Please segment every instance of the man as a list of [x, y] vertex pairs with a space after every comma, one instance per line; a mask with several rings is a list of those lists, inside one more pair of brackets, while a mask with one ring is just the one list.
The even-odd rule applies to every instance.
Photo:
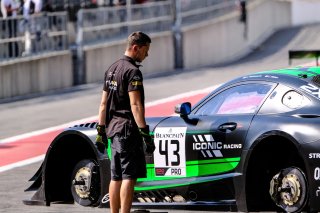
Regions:
[[[14, 18], [17, 17], [17, 16], [20, 9], [20, 2], [17, 0], [1, 0], [1, 7], [3, 18], [8, 18], [5, 24], [1, 27], [3, 31], [4, 30], [8, 32], [9, 39], [10, 38], [14, 38], [18, 36], [17, 33], [17, 19]], [[15, 41], [10, 41], [8, 44], [8, 53], [9, 57], [17, 57], [19, 54], [19, 50], [18, 43]]]
[[19, 1], [15, 0], [1, 0], [1, 10], [3, 18], [12, 17], [16, 17], [20, 8], [20, 4]]
[[237, 0], [236, 3], [241, 13], [240, 20], [240, 22], [246, 23], [247, 19], [246, 3], [246, 0]]
[[[111, 213], [118, 213], [121, 207], [121, 213], [129, 213], [131, 208], [134, 191], [134, 186], [138, 178], [146, 177], [146, 165], [143, 147], [145, 145], [147, 153], [152, 154], [155, 148], [154, 144], [149, 133], [149, 128], [146, 123], [145, 119], [144, 96], [143, 79], [138, 63], [142, 62], [148, 55], [151, 40], [148, 35], [141, 32], [134, 32], [128, 37], [126, 50], [124, 56], [109, 67], [105, 74], [104, 84], [99, 113], [99, 124], [97, 128], [98, 133], [96, 143], [97, 148], [101, 152], [105, 152], [105, 148], [104, 143], [107, 147], [107, 137], [111, 139], [111, 181], [109, 187], [110, 205]], [[107, 133], [105, 131], [107, 126]]]
[[26, 19], [29, 19], [29, 16], [33, 14], [40, 13], [42, 10], [42, 1], [40, 0], [24, 0], [23, 9], [23, 14]]

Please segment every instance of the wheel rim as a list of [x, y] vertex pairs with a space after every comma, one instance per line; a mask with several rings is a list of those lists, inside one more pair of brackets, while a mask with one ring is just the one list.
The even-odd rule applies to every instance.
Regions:
[[91, 174], [91, 169], [87, 167], [83, 167], [79, 169], [75, 176], [74, 182], [73, 182], [75, 189], [76, 192], [79, 197], [83, 199], [89, 198], [90, 192]]
[[282, 181], [282, 188], [285, 188], [289, 191], [281, 192], [281, 198], [283, 201], [285, 205], [292, 206], [298, 201], [301, 195], [301, 184], [300, 184], [298, 176], [294, 174], [289, 174], [285, 176]]
[[100, 196], [100, 180], [99, 169], [96, 163], [92, 160], [88, 159], [84, 159], [79, 162], [75, 167], [72, 174], [71, 185], [71, 192], [74, 199], [77, 203], [83, 206], [91, 206], [99, 204], [97, 202]]
[[275, 203], [280, 207], [287, 212], [297, 212], [301, 211], [304, 207], [306, 203], [308, 190], [307, 189], [307, 181], [305, 176], [302, 170], [298, 168], [294, 167], [290, 167], [282, 170], [277, 174], [273, 177], [270, 183], [270, 194]]

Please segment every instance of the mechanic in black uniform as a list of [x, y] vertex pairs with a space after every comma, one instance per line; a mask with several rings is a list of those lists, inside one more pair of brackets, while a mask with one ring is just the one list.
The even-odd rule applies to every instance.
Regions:
[[124, 56], [109, 67], [105, 74], [104, 84], [99, 113], [99, 124], [97, 128], [98, 133], [96, 141], [96, 146], [100, 152], [105, 152], [107, 144], [107, 137], [111, 139], [111, 181], [109, 187], [109, 192], [111, 213], [118, 213], [120, 208], [122, 213], [129, 213], [131, 208], [133, 197], [134, 188], [137, 178], [146, 177], [146, 164], [144, 151], [150, 154], [154, 152], [155, 148], [154, 143], [149, 134], [149, 127], [146, 123], [145, 116], [143, 77], [138, 65], [136, 62], [140, 63], [147, 57], [151, 41], [148, 35], [141, 32], [134, 32], [128, 37], [126, 50]]

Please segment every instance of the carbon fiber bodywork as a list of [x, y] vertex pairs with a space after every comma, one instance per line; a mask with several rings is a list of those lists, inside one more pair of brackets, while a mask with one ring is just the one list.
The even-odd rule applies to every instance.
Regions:
[[[134, 206], [140, 208], [177, 208], [207, 210], [240, 211], [279, 211], [280, 207], [286, 211], [293, 212], [304, 210], [312, 212], [320, 211], [319, 197], [320, 193], [320, 94], [320, 67], [300, 67], [280, 70], [266, 71], [240, 77], [224, 84], [212, 92], [193, 107], [190, 113], [175, 116], [146, 118], [156, 144], [156, 152], [152, 155], [146, 155], [147, 167], [147, 178], [139, 179], [135, 188]], [[54, 139], [48, 150], [43, 164], [32, 179], [33, 183], [28, 190], [37, 191], [30, 200], [24, 200], [25, 204], [36, 205], [49, 205], [56, 202], [73, 203], [75, 199], [70, 189], [72, 185], [72, 171], [80, 160], [89, 159], [95, 163], [98, 172], [91, 172], [90, 177], [100, 180], [90, 185], [90, 192], [97, 191], [91, 199], [90, 206], [108, 207], [109, 202], [107, 188], [110, 178], [108, 174], [108, 159], [106, 154], [102, 155], [97, 152], [93, 143], [96, 135], [96, 123], [89, 123], [68, 128]]]

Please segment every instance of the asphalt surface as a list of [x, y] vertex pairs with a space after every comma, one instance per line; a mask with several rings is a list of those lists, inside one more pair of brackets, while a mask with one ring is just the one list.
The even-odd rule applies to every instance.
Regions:
[[[308, 25], [310, 26], [299, 27], [282, 30], [277, 32], [272, 36], [262, 45], [253, 49], [251, 54], [240, 60], [226, 64], [208, 67], [204, 67], [192, 70], [179, 70], [158, 76], [145, 76], [144, 82], [146, 94], [146, 102], [150, 102], [182, 93], [205, 88], [220, 84], [237, 76], [258, 71], [288, 67], [288, 50], [293, 49], [320, 49], [320, 25]], [[63, 90], [55, 91], [39, 96], [20, 97], [9, 100], [0, 100], [0, 139], [6, 138], [59, 125], [88, 117], [97, 115], [102, 86], [102, 82], [96, 84], [84, 85]], [[81, 212], [109, 212], [109, 209], [87, 208], [77, 205], [73, 205], [55, 204], [49, 207], [37, 206], [25, 206], [22, 202], [22, 200], [30, 197], [33, 193], [25, 193], [24, 191], [29, 185], [28, 180], [37, 170], [41, 162], [18, 168], [0, 173], [0, 212], [19, 212], [30, 213], [39, 212], [43, 213], [56, 212], [68, 212], [72, 213]], [[315, 62], [315, 60], [294, 60], [292, 66], [310, 62]], [[176, 213], [183, 212], [187, 213], [193, 211], [161, 210], [155, 210], [151, 212], [165, 212]]]

